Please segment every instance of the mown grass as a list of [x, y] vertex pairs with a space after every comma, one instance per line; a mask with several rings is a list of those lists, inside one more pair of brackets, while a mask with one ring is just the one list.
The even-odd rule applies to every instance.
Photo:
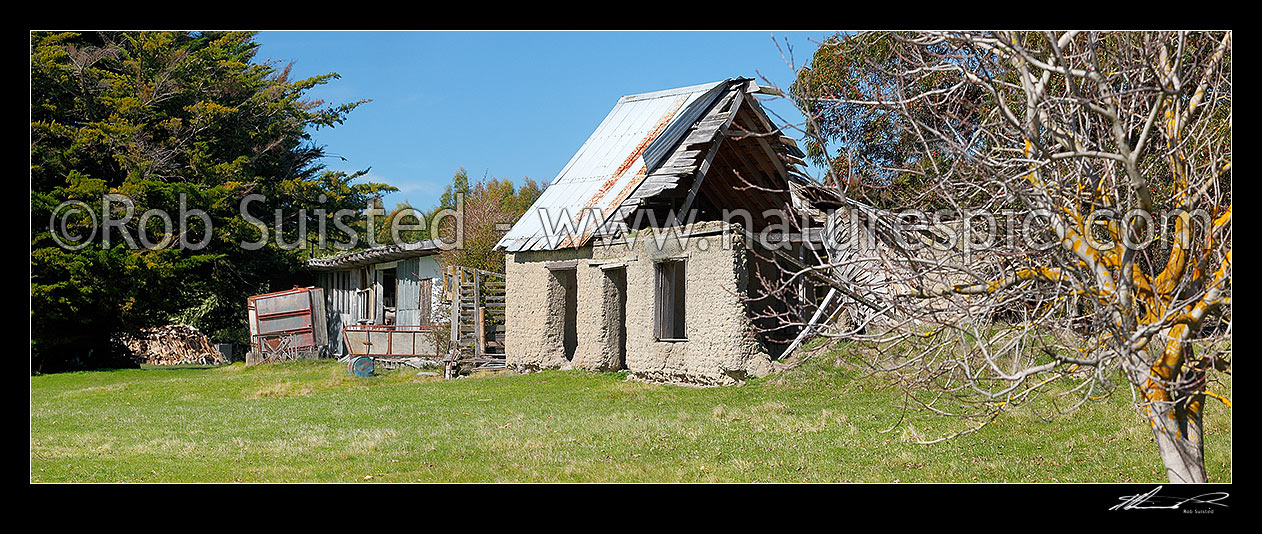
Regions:
[[[1037, 410], [1025, 409], [974, 434], [934, 446], [914, 443], [914, 435], [929, 437], [954, 429], [956, 423], [901, 410], [899, 394], [834, 363], [832, 358], [815, 358], [789, 373], [732, 387], [698, 388], [629, 382], [623, 374], [551, 371], [519, 376], [489, 376], [446, 381], [402, 370], [371, 378], [349, 377], [343, 365], [329, 360], [210, 368], [160, 368], [55, 374], [31, 377], [31, 481], [86, 481], [358, 481], [362, 482], [481, 481], [1052, 482], [1164, 482], [1163, 472], [1148, 431], [1120, 397], [1092, 404], [1072, 416], [1045, 421]], [[1211, 482], [1231, 482], [1231, 411], [1217, 404], [1211, 406], [1207, 423], [1207, 465]]]

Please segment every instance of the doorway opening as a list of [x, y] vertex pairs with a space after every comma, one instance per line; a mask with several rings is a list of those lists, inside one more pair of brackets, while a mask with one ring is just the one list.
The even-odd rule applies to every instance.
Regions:
[[605, 286], [606, 326], [607, 335], [611, 338], [608, 348], [615, 352], [616, 359], [614, 368], [619, 370], [627, 369], [626, 361], [627, 345], [626, 312], [627, 289], [626, 282], [626, 267], [612, 267], [604, 269], [606, 280]]
[[549, 311], [555, 315], [559, 315], [560, 322], [558, 326], [562, 333], [562, 347], [566, 361], [573, 361], [577, 348], [577, 283], [576, 268], [550, 269], [554, 282], [549, 297]]
[[391, 268], [380, 271], [380, 281], [382, 292], [382, 301], [384, 317], [383, 324], [394, 324], [397, 316], [397, 295], [398, 287], [397, 272], [396, 268]]

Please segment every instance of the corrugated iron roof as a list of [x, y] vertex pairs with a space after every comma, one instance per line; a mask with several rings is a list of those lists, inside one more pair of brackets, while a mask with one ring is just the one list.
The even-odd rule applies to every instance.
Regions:
[[510, 252], [552, 249], [582, 246], [605, 225], [618, 207], [615, 203], [626, 199], [666, 158], [698, 119], [726, 92], [749, 81], [743, 77], [717, 82], [622, 97], [607, 116], [536, 201], [496, 246]]
[[307, 266], [316, 270], [328, 270], [350, 268], [414, 257], [425, 256], [441, 252], [439, 246], [432, 240], [424, 240], [413, 243], [393, 244], [380, 246], [362, 250], [347, 252], [339, 255], [326, 258], [315, 258], [308, 260]]

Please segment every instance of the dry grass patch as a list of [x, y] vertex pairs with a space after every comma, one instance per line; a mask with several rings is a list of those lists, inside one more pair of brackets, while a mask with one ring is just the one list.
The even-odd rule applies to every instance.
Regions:
[[246, 395], [245, 400], [253, 400], [267, 398], [273, 398], [303, 396], [310, 394], [313, 389], [308, 385], [300, 385], [289, 381], [285, 381], [266, 386]]
[[128, 383], [119, 383], [117, 384], [110, 384], [69, 390], [61, 393], [61, 397], [68, 397], [99, 393], [116, 393], [121, 392], [127, 389]]

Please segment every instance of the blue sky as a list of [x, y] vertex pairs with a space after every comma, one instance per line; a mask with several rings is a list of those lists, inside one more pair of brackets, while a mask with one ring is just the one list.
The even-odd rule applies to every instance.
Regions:
[[[405, 200], [422, 210], [433, 205], [459, 166], [464, 166], [473, 180], [484, 176], [510, 179], [519, 184], [526, 175], [544, 184], [552, 179], [623, 95], [680, 87], [741, 76], [765, 78], [786, 89], [794, 77], [784, 56], [786, 38], [797, 66], [808, 62], [818, 43], [832, 31], [587, 32], [264, 31], [255, 38], [261, 45], [256, 60], [294, 61], [293, 76], [304, 77], [336, 71], [343, 77], [311, 91], [308, 96], [336, 104], [371, 98], [351, 114], [343, 125], [314, 132], [315, 140], [333, 156], [324, 161], [330, 169], [352, 171], [372, 167], [368, 179], [394, 185], [401, 190], [386, 197], [387, 208]], [[786, 100], [775, 100], [763, 104], [789, 122], [801, 122], [801, 117]], [[781, 51], [774, 45], [772, 35], [781, 43]]]

